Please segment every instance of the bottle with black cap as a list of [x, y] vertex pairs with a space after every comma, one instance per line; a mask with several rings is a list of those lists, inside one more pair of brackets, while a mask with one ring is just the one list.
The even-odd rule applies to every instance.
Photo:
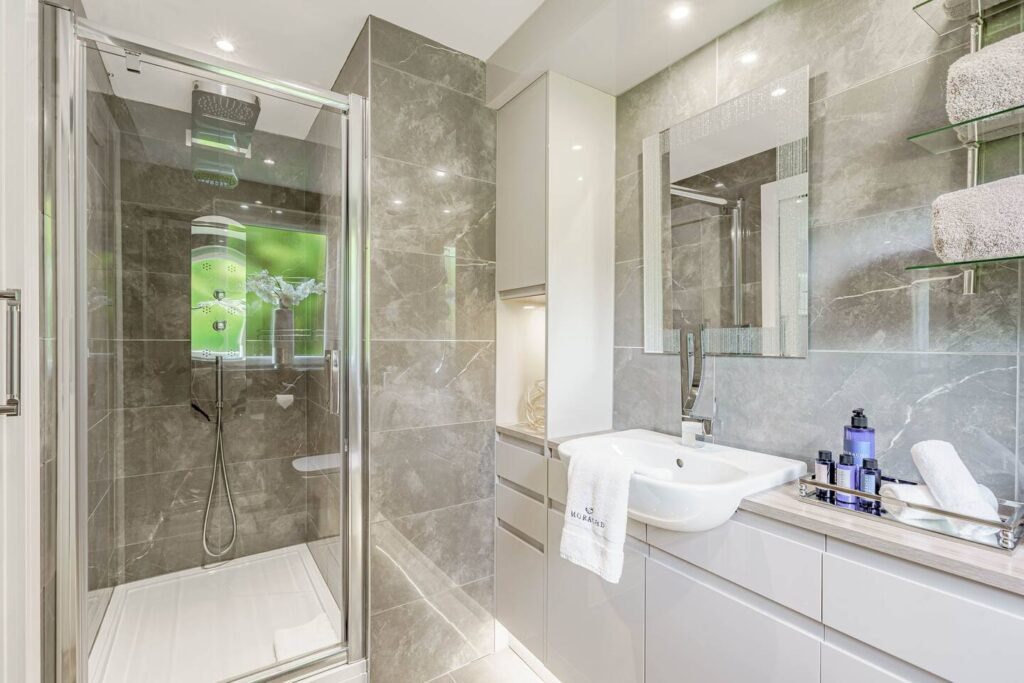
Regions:
[[875, 458], [875, 434], [874, 429], [868, 426], [868, 419], [863, 408], [853, 409], [851, 424], [844, 427], [844, 452], [852, 454], [857, 467], [863, 466], [863, 461], [868, 458]]
[[[832, 452], [828, 450], [819, 450], [814, 466], [815, 481], [823, 482], [831, 484], [834, 483], [834, 465]], [[827, 489], [819, 488], [817, 491], [817, 498], [821, 500], [831, 500], [833, 492]]]
[[[846, 489], [859, 490], [859, 468], [855, 463], [854, 454], [844, 453], [840, 455], [839, 462], [835, 469], [835, 484]], [[835, 505], [857, 509], [858, 497], [853, 494], [835, 492]]]
[[[859, 473], [859, 483], [858, 490], [878, 496], [881, 483], [881, 474], [877, 460], [871, 458], [865, 459]], [[867, 498], [859, 498], [859, 506], [862, 510], [871, 511], [877, 510], [881, 507], [879, 501]]]

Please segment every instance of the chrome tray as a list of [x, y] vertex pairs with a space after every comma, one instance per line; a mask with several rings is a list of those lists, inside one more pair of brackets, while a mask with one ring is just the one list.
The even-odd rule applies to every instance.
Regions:
[[[990, 548], [1013, 551], [1024, 534], [1024, 504], [1015, 501], [999, 500], [998, 512], [1002, 521], [996, 522], [977, 518], [928, 506], [911, 503], [887, 496], [876, 495], [842, 487], [832, 483], [818, 482], [813, 474], [806, 474], [798, 480], [799, 499], [805, 502], [860, 516], [867, 516], [903, 527]], [[949, 522], [964, 522], [990, 527], [995, 531], [990, 542], [967, 537], [924, 524], [920, 526], [909, 521], [900, 521], [888, 512], [887, 508], [908, 508], [933, 514]], [[868, 499], [879, 502], [879, 509], [850, 508], [834, 501], [819, 498], [817, 493], [823, 490], [856, 496], [860, 499]], [[882, 477], [883, 482], [916, 485], [918, 482]]]

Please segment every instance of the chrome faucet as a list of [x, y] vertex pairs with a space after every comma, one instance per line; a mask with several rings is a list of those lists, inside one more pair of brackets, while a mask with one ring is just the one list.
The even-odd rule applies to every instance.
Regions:
[[704, 355], [701, 342], [701, 328], [687, 330], [685, 329], [679, 331], [683, 335], [684, 345], [680, 353], [681, 368], [682, 412], [682, 422], [699, 423], [702, 427], [703, 433], [706, 437], [712, 434], [713, 426], [712, 418], [693, 414], [693, 408], [700, 394], [702, 378], [702, 368], [704, 360]]

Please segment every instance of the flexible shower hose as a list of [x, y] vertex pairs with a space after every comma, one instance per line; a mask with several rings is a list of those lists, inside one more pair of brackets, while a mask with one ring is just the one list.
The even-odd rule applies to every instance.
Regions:
[[[203, 525], [203, 547], [208, 555], [217, 558], [223, 557], [233, 548], [237, 535], [237, 521], [231, 493], [229, 480], [224, 458], [223, 437], [223, 357], [217, 356], [216, 361], [216, 440], [213, 469]], [[208, 541], [208, 529], [218, 473], [219, 472], [222, 478], [227, 502], [231, 517], [231, 536], [226, 546], [216, 552], [212, 550]]]

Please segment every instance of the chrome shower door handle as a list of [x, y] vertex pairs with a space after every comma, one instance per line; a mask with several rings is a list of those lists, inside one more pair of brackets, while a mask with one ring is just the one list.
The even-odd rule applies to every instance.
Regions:
[[325, 359], [328, 365], [329, 383], [328, 382], [329, 400], [329, 410], [332, 415], [339, 415], [341, 411], [341, 371], [340, 352], [336, 349], [330, 349], [325, 352]]
[[6, 341], [5, 345], [6, 359], [5, 369], [6, 389], [6, 395], [4, 403], [0, 405], [0, 416], [16, 417], [20, 415], [21, 389], [22, 342], [21, 319], [21, 291], [17, 289], [0, 291], [0, 301], [6, 302]]

